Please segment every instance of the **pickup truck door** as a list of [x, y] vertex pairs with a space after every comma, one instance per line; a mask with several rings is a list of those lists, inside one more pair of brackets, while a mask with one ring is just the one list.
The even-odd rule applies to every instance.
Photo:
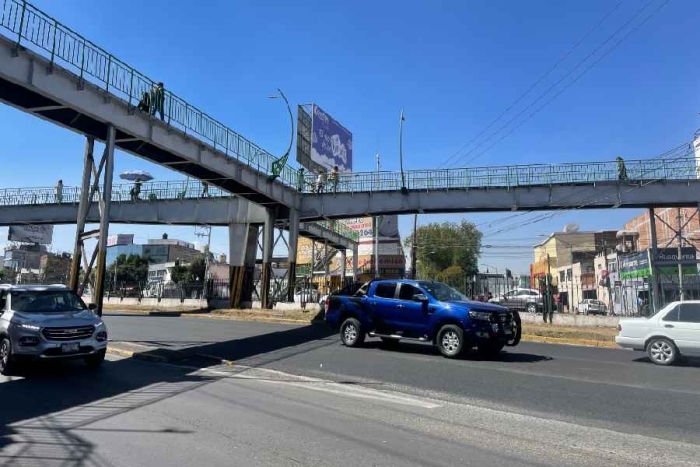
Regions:
[[407, 337], [422, 337], [427, 334], [428, 324], [430, 316], [422, 303], [413, 299], [417, 295], [425, 295], [425, 293], [413, 285], [404, 283], [400, 285], [399, 296], [399, 304], [397, 314], [397, 323], [404, 332]]
[[393, 282], [380, 282], [375, 285], [374, 291], [368, 299], [369, 311], [373, 318], [377, 332], [384, 333], [394, 332], [397, 327], [397, 316], [399, 301], [396, 296], [397, 287], [397, 283]]

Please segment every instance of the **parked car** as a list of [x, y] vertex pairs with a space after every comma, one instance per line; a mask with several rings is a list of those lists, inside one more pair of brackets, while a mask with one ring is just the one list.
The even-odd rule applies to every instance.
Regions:
[[585, 299], [578, 303], [578, 312], [587, 315], [592, 314], [596, 314], [607, 315], [607, 307], [602, 301], [594, 299]]
[[498, 301], [497, 303], [512, 310], [525, 311], [532, 314], [543, 311], [544, 305], [543, 297], [537, 289], [529, 289], [523, 288], [521, 289], [515, 289], [508, 292], [497, 299], [490, 300], [490, 302]]
[[325, 321], [332, 327], [340, 330], [340, 339], [345, 346], [352, 347], [361, 345], [366, 337], [379, 337], [388, 345], [397, 344], [400, 340], [408, 339], [434, 343], [445, 357], [454, 358], [467, 349], [476, 346], [480, 353], [491, 356], [499, 353], [505, 345], [513, 346], [518, 344], [521, 332], [520, 321], [518, 314], [498, 305], [472, 301], [451, 287], [439, 282], [404, 280], [376, 280], [363, 285], [354, 296], [331, 295], [326, 305]]
[[94, 312], [94, 305], [86, 306], [80, 297], [71, 290], [63, 286], [0, 285], [0, 374], [9, 374], [17, 363], [22, 360], [43, 360], [83, 358], [88, 365], [95, 367], [100, 365], [105, 357], [108, 336], [106, 324]]
[[671, 303], [649, 318], [630, 318], [620, 319], [618, 327], [618, 334], [615, 339], [617, 344], [623, 347], [646, 352], [652, 362], [661, 365], [671, 365], [681, 356], [700, 356], [700, 301], [686, 301]]

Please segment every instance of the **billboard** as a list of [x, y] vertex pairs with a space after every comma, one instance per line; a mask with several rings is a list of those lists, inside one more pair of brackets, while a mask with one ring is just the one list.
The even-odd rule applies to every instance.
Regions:
[[9, 226], [8, 240], [12, 241], [37, 244], [45, 244], [47, 245], [52, 243], [53, 225], [23, 225], [19, 226]]
[[[620, 270], [619, 277], [622, 279], [632, 279], [648, 277], [652, 274], [649, 261], [650, 250], [645, 250], [636, 253], [620, 256]], [[683, 274], [694, 275], [698, 273], [696, 262], [696, 250], [692, 247], [684, 247], [680, 250], [682, 255], [681, 260]], [[657, 261], [662, 262], [678, 262], [678, 248], [661, 248], [657, 250]], [[659, 274], [678, 274], [678, 269], [677, 265], [665, 265], [659, 267]]]
[[134, 234], [119, 234], [117, 235], [112, 235], [107, 238], [107, 247], [118, 245], [129, 245], [133, 244]]
[[353, 148], [352, 133], [344, 127], [319, 107], [315, 104], [311, 104], [311, 137], [310, 158], [312, 162], [329, 170], [337, 164], [340, 172], [352, 172], [352, 152]]

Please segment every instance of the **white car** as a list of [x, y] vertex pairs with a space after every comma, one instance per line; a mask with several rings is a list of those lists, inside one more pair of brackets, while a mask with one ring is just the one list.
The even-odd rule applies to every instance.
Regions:
[[681, 356], [700, 356], [700, 301], [686, 301], [671, 303], [649, 318], [633, 318], [621, 319], [618, 326], [618, 335], [615, 339], [617, 344], [623, 347], [646, 352], [653, 363], [661, 365], [670, 365]]
[[585, 315], [594, 314], [607, 315], [607, 307], [602, 301], [593, 299], [585, 299], [578, 303], [578, 312]]

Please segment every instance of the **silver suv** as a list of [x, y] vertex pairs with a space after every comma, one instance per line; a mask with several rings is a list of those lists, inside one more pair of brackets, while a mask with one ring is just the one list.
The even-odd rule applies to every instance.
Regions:
[[56, 285], [47, 286], [27, 285], [0, 285], [0, 374], [8, 374], [16, 363], [22, 360], [41, 360], [83, 358], [89, 366], [98, 367], [105, 358], [108, 337], [106, 325], [94, 312], [93, 305], [88, 306], [72, 291], [64, 286]]

